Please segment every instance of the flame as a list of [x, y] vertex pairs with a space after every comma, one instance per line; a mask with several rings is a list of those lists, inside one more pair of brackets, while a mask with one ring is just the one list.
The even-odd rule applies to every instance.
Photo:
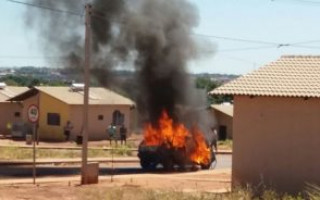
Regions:
[[155, 146], [163, 144], [171, 145], [171, 147], [175, 147], [179, 148], [184, 147], [186, 142], [186, 138], [189, 134], [189, 132], [185, 127], [183, 124], [180, 124], [174, 125], [173, 121], [168, 115], [166, 111], [163, 111], [161, 116], [159, 120], [159, 128], [155, 128], [149, 123], [145, 126], [144, 133], [145, 143], [146, 145]]
[[194, 135], [195, 142], [196, 146], [195, 150], [191, 153], [190, 158], [193, 162], [200, 164], [206, 164], [206, 165], [210, 163], [211, 157], [210, 149], [207, 145], [204, 138], [202, 133], [196, 128], [195, 128], [193, 133]]
[[193, 128], [191, 132], [181, 123], [174, 123], [172, 118], [168, 114], [164, 109], [158, 121], [158, 127], [152, 127], [151, 123], [147, 123], [144, 128], [144, 139], [145, 145], [150, 146], [155, 146], [166, 145], [167, 147], [182, 148], [186, 148], [186, 142], [187, 138], [191, 139], [194, 143], [194, 147], [191, 151], [189, 156], [190, 160], [198, 164], [209, 164], [211, 156], [210, 151], [206, 143], [202, 133], [197, 127]]

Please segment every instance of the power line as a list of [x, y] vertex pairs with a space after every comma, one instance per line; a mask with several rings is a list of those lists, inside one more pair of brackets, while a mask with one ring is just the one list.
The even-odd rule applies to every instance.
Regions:
[[[300, 44], [308, 44], [313, 43], [320, 42], [319, 40], [301, 42], [293, 43], [279, 43], [266, 41], [237, 38], [221, 36], [195, 33], [189, 33], [192, 35], [200, 37], [212, 38], [226, 40], [239, 42], [248, 43], [263, 44], [267, 45], [269, 46], [252, 47], [243, 48], [227, 49], [223, 49], [218, 52], [222, 52], [243, 51], [250, 50], [254, 50], [272, 48], [292, 47], [303, 48], [315, 49], [319, 49], [320, 47], [308, 46], [303, 46]], [[22, 4], [28, 6], [35, 7], [48, 10], [59, 13], [69, 14], [70, 15], [79, 16], [83, 17], [85, 15], [80, 13], [73, 11], [58, 9], [31, 3], [18, 1], [16, 0], [6, 0], [13, 3]], [[92, 13], [92, 17], [107, 21], [111, 21], [105, 18], [101, 16], [97, 15], [97, 13]], [[123, 21], [118, 20], [117, 23], [124, 24], [126, 23]], [[309, 3], [309, 0], [295, 0], [298, 1], [308, 1]], [[114, 18], [112, 21], [115, 21]]]
[[65, 56], [30, 56], [14, 55], [0, 55], [0, 59], [14, 59], [12, 58], [17, 59], [59, 59], [68, 58]]
[[193, 33], [193, 35], [201, 37], [214, 38], [218, 39], [229, 40], [241, 42], [251, 43], [266, 44], [275, 45], [279, 45], [279, 43], [269, 42], [265, 41], [253, 40], [237, 38], [227, 37], [222, 36], [208, 35], [196, 33]]
[[311, 40], [299, 42], [291, 43], [281, 43], [271, 42], [256, 40], [245, 39], [239, 38], [228, 37], [212, 35], [207, 35], [195, 33], [192, 34], [198, 36], [202, 37], [213, 38], [214, 38], [218, 39], [234, 41], [248, 43], [266, 44], [272, 45], [276, 45], [277, 47], [278, 48], [292, 46], [303, 44], [318, 43], [320, 42], [320, 40]]
[[297, 45], [292, 45], [292, 47], [297, 48], [311, 49], [320, 49], [320, 47], [315, 46], [311, 46]]
[[58, 8], [53, 8], [36, 4], [25, 2], [18, 1], [14, 0], [6, 0], [13, 3], [15, 3], [25, 5], [27, 6], [39, 8], [49, 10], [54, 12], [67, 14], [77, 16], [83, 16], [83, 14], [73, 11], [57, 9]]
[[[316, 4], [320, 5], [320, 1], [305, 0], [291, 0], [292, 1], [303, 3]], [[280, 0], [270, 0], [273, 2], [278, 1], [282, 1]], [[290, 1], [290, 0], [286, 0], [289, 1]]]
[[[291, 45], [290, 44], [286, 43], [280, 43], [264, 41], [256, 40], [245, 39], [239, 38], [235, 38], [222, 36], [210, 35], [195, 33], [189, 33], [192, 35], [200, 37], [213, 38], [227, 40], [235, 41], [239, 42], [252, 43], [260, 44], [275, 45], [279, 48], [287, 46]], [[96, 14], [100, 12], [97, 10], [95, 10], [99, 12], [93, 13], [92, 14], [91, 16], [99, 19], [104, 20], [109, 22], [111, 20], [108, 20], [104, 17]], [[125, 24], [125, 22], [123, 21], [118, 20], [117, 22], [121, 24]], [[112, 19], [112, 21], [117, 21], [113, 19]]]
[[276, 48], [279, 46], [277, 45], [273, 45], [275, 46], [265, 46], [251, 47], [241, 48], [225, 49], [218, 50], [218, 52], [231, 52], [240, 51], [255, 50], [265, 49]]
[[[320, 40], [312, 40], [299, 42], [291, 43], [280, 43], [261, 41], [257, 40], [253, 40], [237, 38], [228, 37], [211, 35], [193, 34], [194, 35], [203, 37], [220, 39], [234, 41], [249, 43], [266, 44], [272, 45], [277, 48], [288, 47], [297, 47], [315, 49], [319, 49], [320, 47], [310, 46], [304, 46], [301, 44], [319, 43], [320, 41]], [[220, 50], [223, 51], [231, 51], [246, 50], [257, 49], [270, 48], [270, 46], [263, 46], [259, 47], [254, 47], [244, 48], [234, 49], [230, 49]]]
[[[278, 48], [291, 46], [291, 44], [289, 43], [279, 43], [271, 42], [256, 40], [243, 39], [239, 38], [226, 37], [222, 36], [210, 35], [195, 33], [189, 33], [192, 35], [201, 37], [212, 38], [227, 40], [235, 41], [240, 42], [250, 43], [261, 44], [272, 45], [277, 47]], [[93, 12], [92, 17], [93, 17], [110, 22], [107, 19], [94, 13]], [[120, 21], [116, 21], [121, 24], [126, 24], [124, 23], [126, 22], [118, 20]], [[252, 49], [258, 49], [255, 47], [253, 48], [246, 48], [243, 50]], [[306, 42], [300, 42], [298, 43], [294, 43], [297, 44], [302, 44]], [[259, 49], [263, 48], [267, 48], [264, 46], [262, 47], [258, 47]], [[231, 49], [232, 51], [234, 50], [238, 50], [238, 49]], [[244, 48], [240, 48], [239, 50], [241, 50]], [[308, 43], [312, 41], [307, 41]], [[115, 21], [114, 19], [111, 21]], [[228, 50], [230, 49], [226, 50], [227, 51], [230, 51]], [[267, 47], [270, 48], [270, 46]]]

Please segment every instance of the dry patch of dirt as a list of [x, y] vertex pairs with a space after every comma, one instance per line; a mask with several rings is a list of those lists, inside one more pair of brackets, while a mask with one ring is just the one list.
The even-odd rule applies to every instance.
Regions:
[[[208, 171], [202, 171], [186, 173], [158, 174], [144, 174], [122, 175], [114, 176], [111, 183], [111, 177], [105, 176], [100, 178], [100, 182], [98, 185], [80, 186], [78, 181], [69, 181], [68, 178], [58, 183], [42, 183], [38, 186], [28, 185], [22, 185], [0, 186], [0, 200], [14, 199], [29, 200], [64, 199], [70, 200], [77, 199], [100, 199], [109, 195], [110, 199], [114, 199], [113, 193], [117, 193], [122, 197], [117, 199], [140, 199], [136, 197], [148, 195], [155, 195], [154, 191], [158, 191], [193, 192], [222, 192], [230, 190], [230, 170], [210, 170]], [[145, 200], [149, 198], [141, 198]]]

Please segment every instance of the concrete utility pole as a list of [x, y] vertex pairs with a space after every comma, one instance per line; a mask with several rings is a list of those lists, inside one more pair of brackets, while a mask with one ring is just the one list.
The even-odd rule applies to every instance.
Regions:
[[84, 77], [84, 101], [83, 114], [82, 147], [82, 159], [81, 180], [81, 184], [88, 184], [88, 177], [87, 162], [88, 134], [88, 119], [89, 95], [90, 73], [90, 65], [91, 43], [91, 16], [92, 8], [91, 4], [86, 4], [85, 9], [86, 13], [85, 18], [85, 56]]

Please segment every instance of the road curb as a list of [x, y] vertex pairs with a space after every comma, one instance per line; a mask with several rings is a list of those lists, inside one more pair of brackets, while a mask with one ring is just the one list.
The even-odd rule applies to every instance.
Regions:
[[224, 151], [218, 151], [214, 152], [218, 155], [220, 154], [221, 155], [232, 155], [233, 152], [231, 151], [226, 151], [228, 150]]
[[[37, 165], [57, 164], [77, 164], [81, 163], [81, 159], [79, 158], [77, 159], [37, 159], [36, 164]], [[87, 161], [91, 162], [108, 163], [135, 163], [139, 162], [139, 159], [137, 158], [113, 158], [115, 159], [109, 158], [92, 158]], [[0, 160], [0, 165], [4, 166], [6, 165], [10, 166], [19, 165], [32, 165], [34, 161], [30, 160]]]

